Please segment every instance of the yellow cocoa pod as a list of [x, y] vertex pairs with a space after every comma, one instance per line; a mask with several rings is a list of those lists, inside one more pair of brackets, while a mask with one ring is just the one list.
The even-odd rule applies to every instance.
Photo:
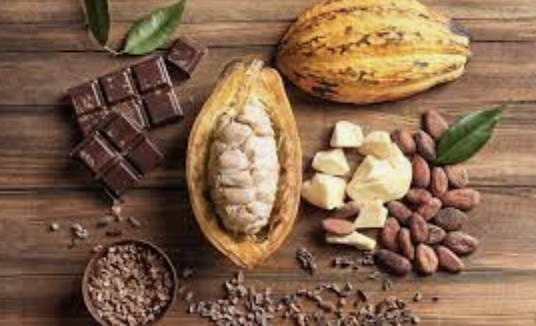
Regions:
[[339, 102], [361, 104], [373, 103], [400, 99], [428, 89], [438, 84], [451, 81], [461, 76], [470, 55], [468, 35], [462, 27], [451, 20], [413, 0], [326, 0], [304, 12], [290, 28], [280, 43], [277, 56], [277, 66], [291, 81], [312, 95]]
[[297, 127], [291, 107], [286, 95], [281, 77], [275, 69], [265, 67], [260, 59], [249, 62], [239, 61], [228, 66], [212, 94], [198, 115], [190, 133], [187, 156], [186, 172], [190, 198], [197, 222], [206, 238], [220, 251], [241, 267], [251, 268], [260, 264], [279, 248], [292, 229], [299, 208], [302, 176], [302, 153]]

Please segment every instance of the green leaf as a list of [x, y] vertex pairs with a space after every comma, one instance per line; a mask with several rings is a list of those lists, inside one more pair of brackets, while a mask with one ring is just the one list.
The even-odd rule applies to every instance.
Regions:
[[86, 18], [89, 29], [94, 37], [100, 45], [105, 46], [108, 40], [110, 27], [110, 17], [108, 5], [108, 0], [84, 0]]
[[469, 159], [481, 150], [491, 137], [494, 129], [502, 115], [502, 110], [504, 106], [497, 106], [486, 110], [478, 111], [470, 114], [464, 117], [454, 124], [439, 141], [438, 148], [438, 156], [435, 165], [447, 165], [460, 163]]
[[155, 10], [146, 16], [135, 22], [129, 31], [125, 45], [122, 53], [134, 55], [142, 55], [151, 52], [170, 40], [178, 26], [180, 25], [186, 2], [186, 0], [183, 0], [173, 5]]

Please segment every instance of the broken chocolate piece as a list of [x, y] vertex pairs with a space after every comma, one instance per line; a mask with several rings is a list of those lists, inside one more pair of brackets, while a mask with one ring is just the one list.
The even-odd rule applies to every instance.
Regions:
[[183, 73], [189, 78], [190, 78], [196, 68], [201, 61], [208, 53], [208, 49], [203, 46], [195, 41], [189, 38], [185, 37], [180, 37], [175, 43], [167, 56], [167, 60], [178, 68]]

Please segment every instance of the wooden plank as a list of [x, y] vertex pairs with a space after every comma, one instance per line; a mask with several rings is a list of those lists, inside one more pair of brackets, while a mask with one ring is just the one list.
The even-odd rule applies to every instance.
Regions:
[[[95, 187], [82, 168], [67, 156], [79, 139], [75, 124], [70, 115], [70, 106], [34, 109], [22, 107], [1, 110], [0, 115], [0, 162], [2, 169], [0, 176], [0, 189], [65, 188]], [[535, 122], [534, 107], [531, 103], [509, 106], [491, 144], [481, 153], [467, 164], [474, 185], [526, 186], [536, 186], [536, 172], [534, 168], [534, 154], [536, 150], [536, 131], [532, 126]], [[400, 127], [417, 128], [419, 113], [429, 108], [429, 104], [420, 102], [421, 97], [397, 103], [359, 109], [349, 105], [327, 107], [327, 103], [307, 100], [305, 95], [292, 92], [291, 97], [299, 126], [306, 167], [316, 151], [326, 148], [331, 130], [336, 121], [344, 119], [357, 122], [367, 130], [377, 129], [392, 130]], [[203, 101], [204, 96], [198, 96], [195, 101], [187, 103], [185, 119], [174, 125], [151, 132], [167, 156], [163, 165], [147, 177], [140, 186], [145, 187], [185, 187], [184, 170], [188, 132]], [[453, 120], [469, 112], [482, 103], [456, 104], [445, 103], [433, 106], [443, 111], [449, 119]]]
[[[96, 224], [100, 218], [109, 213], [109, 202], [99, 192], [83, 191], [36, 191], [1, 195], [0, 212], [4, 247], [0, 253], [0, 276], [79, 274], [90, 255], [91, 248], [98, 243], [108, 243], [116, 239], [105, 237], [105, 230], [97, 228]], [[533, 215], [536, 205], [533, 197], [493, 193], [485, 190], [483, 194], [483, 204], [470, 213], [470, 221], [464, 230], [481, 240], [482, 244], [478, 252], [466, 261], [470, 269], [476, 272], [513, 271], [536, 272], [536, 220]], [[230, 262], [210, 247], [199, 232], [191, 212], [186, 192], [182, 190], [169, 190], [156, 189], [134, 191], [127, 196], [124, 211], [124, 216], [134, 216], [142, 222], [143, 228], [130, 228], [128, 224], [113, 226], [124, 230], [126, 237], [142, 237], [164, 247], [176, 261], [194, 266], [208, 275], [219, 275], [235, 269]], [[260, 275], [295, 275], [296, 268], [294, 260], [295, 250], [300, 246], [307, 246], [316, 255], [321, 269], [328, 269], [330, 259], [338, 255], [353, 255], [355, 250], [324, 245], [318, 223], [326, 213], [303, 203], [297, 223], [291, 235], [273, 258], [256, 271]], [[89, 242], [70, 248], [70, 227], [73, 223], [80, 223], [89, 230]], [[57, 233], [50, 233], [47, 228], [51, 222], [58, 222], [62, 228]]]
[[[66, 89], [83, 81], [141, 59], [133, 58], [118, 58], [100, 53], [0, 53], [0, 75], [10, 77], [0, 84], [0, 105], [55, 105], [61, 100]], [[437, 88], [433, 91], [419, 96], [419, 100], [435, 105], [454, 102], [461, 103], [517, 101], [536, 101], [536, 94], [533, 81], [536, 77], [536, 64], [533, 59], [534, 47], [531, 43], [511, 43], [507, 46], [497, 43], [475, 43], [472, 48], [474, 54], [466, 73], [459, 81]], [[275, 51], [274, 47], [254, 46], [256, 47], [224, 48], [212, 49], [209, 59], [204, 61], [194, 78], [182, 88], [185, 92], [194, 96], [208, 93], [219, 73], [228, 62], [244, 57], [253, 57], [270, 58]]]
[[[410, 277], [395, 280], [392, 292], [380, 292], [380, 282], [367, 279], [371, 269], [353, 270], [337, 270], [329, 268], [330, 259], [337, 255], [352, 255], [355, 251], [343, 248], [326, 246], [319, 238], [317, 221], [322, 213], [304, 204], [301, 215], [290, 238], [273, 258], [253, 273], [246, 272], [247, 280], [259, 287], [272, 286], [277, 296], [305, 287], [312, 288], [322, 281], [349, 282], [371, 294], [374, 300], [392, 293], [408, 300], [418, 291], [424, 294], [423, 302], [415, 305], [415, 309], [423, 318], [424, 324], [505, 325], [531, 325], [536, 308], [536, 236], [533, 232], [536, 222], [532, 217], [536, 204], [532, 198], [485, 193], [484, 204], [472, 213], [467, 231], [481, 239], [482, 246], [479, 252], [467, 260], [471, 270], [459, 276], [438, 274], [431, 278]], [[0, 313], [3, 325], [54, 325], [60, 324], [77, 325], [89, 322], [89, 318], [83, 307], [79, 291], [81, 274], [90, 255], [90, 243], [68, 249], [68, 226], [76, 221], [89, 229], [91, 244], [110, 241], [95, 226], [96, 220], [106, 212], [105, 202], [93, 192], [71, 192], [4, 193], [0, 198], [1, 227], [4, 245], [9, 244], [1, 249], [0, 280], [3, 285], [0, 300]], [[196, 272], [194, 278], [185, 283], [201, 298], [209, 299], [220, 294], [220, 284], [232, 276], [236, 268], [209, 247], [196, 228], [183, 191], [137, 191], [126, 199], [125, 214], [135, 216], [144, 223], [143, 229], [125, 229], [128, 236], [141, 236], [164, 247], [177, 266], [193, 266]], [[320, 273], [312, 279], [296, 267], [293, 253], [300, 246], [307, 246], [317, 257]], [[184, 314], [185, 303], [179, 301], [163, 325], [200, 325], [199, 319]], [[61, 224], [62, 229], [56, 233], [50, 233], [45, 229], [52, 220]], [[430, 297], [440, 296], [440, 303], [432, 303]]]
[[[78, 24], [0, 24], [0, 52], [38, 52], [61, 51], [102, 51], [104, 50], [89, 38], [85, 26]], [[177, 31], [176, 36], [185, 35], [194, 35], [197, 40], [210, 47], [232, 47], [254, 45], [273, 45], [277, 44], [291, 22], [208, 22], [197, 24], [185, 24]], [[536, 41], [536, 20], [507, 20], [500, 24], [496, 24], [494, 20], [460, 20], [459, 22], [471, 31], [472, 42], [489, 41], [531, 42]], [[111, 47], [118, 49], [129, 28], [129, 23], [115, 23], [110, 39]]]
[[[536, 274], [498, 273], [482, 273], [466, 274], [462, 277], [434, 277], [434, 279], [396, 280], [392, 291], [382, 292], [378, 281], [368, 281], [362, 276], [337, 273], [322, 274], [322, 279], [336, 280], [342, 284], [347, 281], [364, 290], [375, 302], [388, 295], [395, 295], [408, 301], [415, 312], [421, 316], [423, 325], [466, 325], [470, 326], [507, 325], [534, 325], [534, 318], [536, 303], [536, 284], [533, 280]], [[15, 278], [0, 278], [6, 285], [0, 300], [0, 308], [3, 326], [26, 325], [30, 326], [67, 325], [84, 325], [91, 324], [90, 318], [84, 307], [79, 294], [79, 277], [59, 275], [48, 275], [44, 276], [26, 276]], [[314, 288], [318, 283], [301, 273], [292, 277], [281, 275], [266, 275], [255, 273], [250, 276], [246, 273], [247, 284], [251, 284], [260, 289], [269, 286], [274, 289], [274, 297], [278, 297], [301, 288]], [[201, 275], [186, 283], [198, 293], [200, 298], [209, 299], [220, 295], [221, 283], [233, 275], [229, 272], [222, 275]], [[186, 305], [182, 300], [177, 302], [160, 325], [166, 326], [181, 325], [212, 325], [202, 319], [185, 313]], [[423, 301], [416, 304], [410, 301], [416, 291], [423, 293]], [[429, 299], [437, 294], [441, 299], [435, 304]], [[294, 325], [280, 322], [276, 325]]]
[[[291, 1], [283, 0], [261, 1], [237, 0], [197, 0], [189, 2], [185, 17], [185, 22], [260, 21], [287, 21], [292, 20], [305, 9], [318, 1], [314, 0], [297, 0]], [[484, 6], [482, 0], [425, 0], [423, 2], [455, 18], [476, 19], [511, 19], [536, 18], [536, 8], [531, 0], [487, 0]], [[83, 14], [79, 1], [65, 0], [18, 0], [4, 6], [0, 6], [0, 22], [9, 23], [64, 22], [83, 22]], [[110, 1], [111, 9], [115, 21], [132, 21], [154, 9], [174, 2], [174, 0], [134, 0], [129, 2], [123, 1]]]

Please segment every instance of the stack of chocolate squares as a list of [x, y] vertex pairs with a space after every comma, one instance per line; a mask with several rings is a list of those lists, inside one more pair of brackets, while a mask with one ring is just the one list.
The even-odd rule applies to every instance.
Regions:
[[176, 42], [166, 57], [157, 56], [109, 74], [97, 78], [67, 90], [72, 103], [79, 128], [85, 139], [72, 151], [71, 156], [84, 164], [95, 180], [99, 181], [114, 200], [118, 199], [127, 191], [139, 183], [142, 177], [156, 168], [163, 159], [163, 155], [148, 134], [148, 130], [165, 125], [182, 117], [183, 113], [167, 68], [166, 62], [177, 69], [184, 77], [189, 78], [201, 60], [208, 53], [207, 49], [191, 39], [183, 37]]

